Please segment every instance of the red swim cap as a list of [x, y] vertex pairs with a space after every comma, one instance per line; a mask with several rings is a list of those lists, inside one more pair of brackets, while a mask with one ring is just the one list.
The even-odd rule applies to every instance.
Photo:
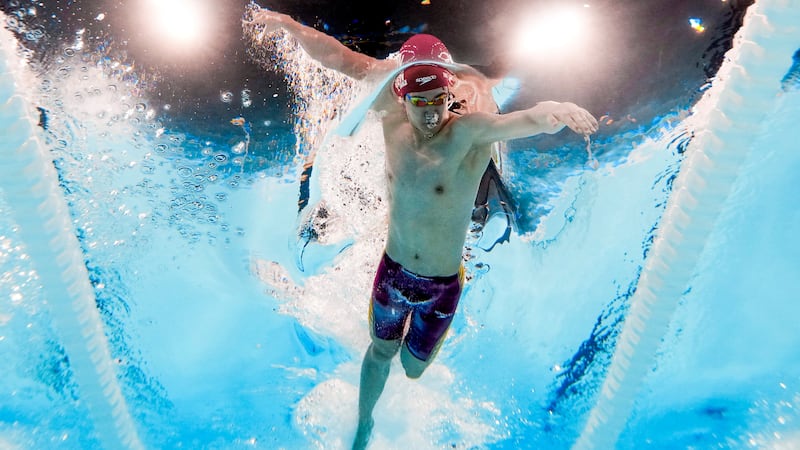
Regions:
[[[417, 92], [454, 85], [455, 77], [448, 69], [428, 63], [413, 66], [408, 68], [395, 79], [394, 90], [397, 95], [402, 97], [409, 92]], [[437, 37], [427, 34], [416, 34], [409, 39], [402, 45], [399, 54], [403, 65], [417, 61], [440, 61], [444, 63], [453, 64], [452, 57], [444, 44]]]
[[446, 46], [437, 37], [427, 34], [417, 34], [408, 39], [402, 46], [399, 52], [401, 59], [403, 65], [414, 61], [439, 61], [452, 64], [453, 60]]
[[405, 70], [395, 79], [394, 90], [398, 96], [403, 97], [410, 92], [420, 92], [442, 87], [448, 87], [453, 85], [454, 81], [454, 77], [452, 73], [445, 69], [439, 66], [431, 65], [415, 65], [410, 67]]

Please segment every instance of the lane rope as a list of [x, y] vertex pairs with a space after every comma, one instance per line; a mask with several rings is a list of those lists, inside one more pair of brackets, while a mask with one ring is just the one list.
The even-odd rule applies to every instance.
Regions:
[[687, 288], [708, 237], [767, 114], [774, 109], [775, 100], [781, 89], [781, 80], [791, 65], [793, 52], [800, 46], [800, 8], [795, 0], [758, 0], [746, 13], [743, 24], [734, 39], [734, 43], [716, 77], [717, 82], [704, 95], [695, 107], [695, 136], [689, 145], [686, 158], [677, 177], [649, 257], [646, 261], [604, 382], [596, 402], [579, 437], [572, 450], [613, 449], [624, 428], [645, 377], [654, 365], [656, 353], [680, 299]]
[[[6, 27], [0, 27], [0, 134], [4, 137], [0, 142], [0, 187], [19, 228], [19, 233], [42, 286], [43, 307], [48, 309], [69, 360], [69, 365], [79, 389], [79, 401], [88, 407], [96, 435], [106, 449], [144, 449], [120, 388], [93, 289], [90, 283], [82, 251], [74, 230], [68, 206], [58, 182], [58, 177], [49, 152], [40, 141], [34, 106], [29, 102], [30, 80], [36, 79], [17, 52], [17, 41]], [[0, 11], [0, 18], [5, 24], [7, 16]]]

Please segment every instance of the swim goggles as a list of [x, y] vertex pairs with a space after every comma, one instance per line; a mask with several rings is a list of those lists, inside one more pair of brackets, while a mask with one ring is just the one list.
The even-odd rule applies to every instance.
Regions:
[[417, 107], [422, 107], [430, 105], [439, 106], [444, 104], [448, 99], [450, 93], [444, 92], [435, 97], [431, 100], [429, 100], [425, 97], [413, 96], [409, 94], [405, 94], [405, 100], [413, 105]]

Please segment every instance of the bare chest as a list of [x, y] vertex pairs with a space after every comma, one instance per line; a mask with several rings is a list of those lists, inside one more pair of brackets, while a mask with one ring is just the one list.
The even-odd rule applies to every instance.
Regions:
[[463, 157], [457, 158], [442, 154], [423, 152], [406, 151], [399, 154], [387, 154], [386, 172], [389, 198], [394, 205], [408, 210], [425, 209], [433, 207], [439, 209], [456, 207], [461, 209], [461, 203], [474, 196], [482, 172], [477, 164]]

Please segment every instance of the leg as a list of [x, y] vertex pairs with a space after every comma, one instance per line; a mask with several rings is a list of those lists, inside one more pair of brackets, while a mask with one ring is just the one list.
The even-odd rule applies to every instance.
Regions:
[[407, 377], [413, 379], [419, 378], [435, 357], [435, 355], [433, 355], [426, 361], [420, 359], [415, 356], [408, 350], [407, 346], [403, 345], [400, 357]]
[[431, 300], [417, 305], [411, 315], [409, 329], [401, 353], [401, 361], [408, 377], [414, 379], [419, 378], [436, 356], [445, 338], [451, 324], [459, 302], [464, 275], [463, 266], [458, 275], [449, 280], [430, 287], [435, 294]]
[[435, 358], [446, 336], [446, 329], [436, 343], [433, 351], [428, 355], [427, 359], [422, 360], [409, 350], [408, 345], [403, 345], [402, 348], [400, 358], [407, 377], [413, 379], [418, 379]]
[[373, 342], [366, 351], [362, 365], [361, 373], [359, 399], [359, 416], [358, 427], [352, 449], [365, 449], [369, 440], [374, 422], [372, 415], [375, 406], [384, 389], [389, 374], [392, 357], [398, 352], [400, 340], [386, 341], [373, 336]]
[[409, 312], [407, 305], [392, 298], [388, 295], [386, 285], [391, 279], [383, 262], [379, 266], [369, 310], [369, 325], [372, 342], [366, 352], [362, 363], [359, 396], [359, 415], [358, 426], [352, 449], [365, 449], [371, 434], [374, 421], [372, 415], [375, 405], [383, 391], [389, 374], [391, 360], [398, 351]]

